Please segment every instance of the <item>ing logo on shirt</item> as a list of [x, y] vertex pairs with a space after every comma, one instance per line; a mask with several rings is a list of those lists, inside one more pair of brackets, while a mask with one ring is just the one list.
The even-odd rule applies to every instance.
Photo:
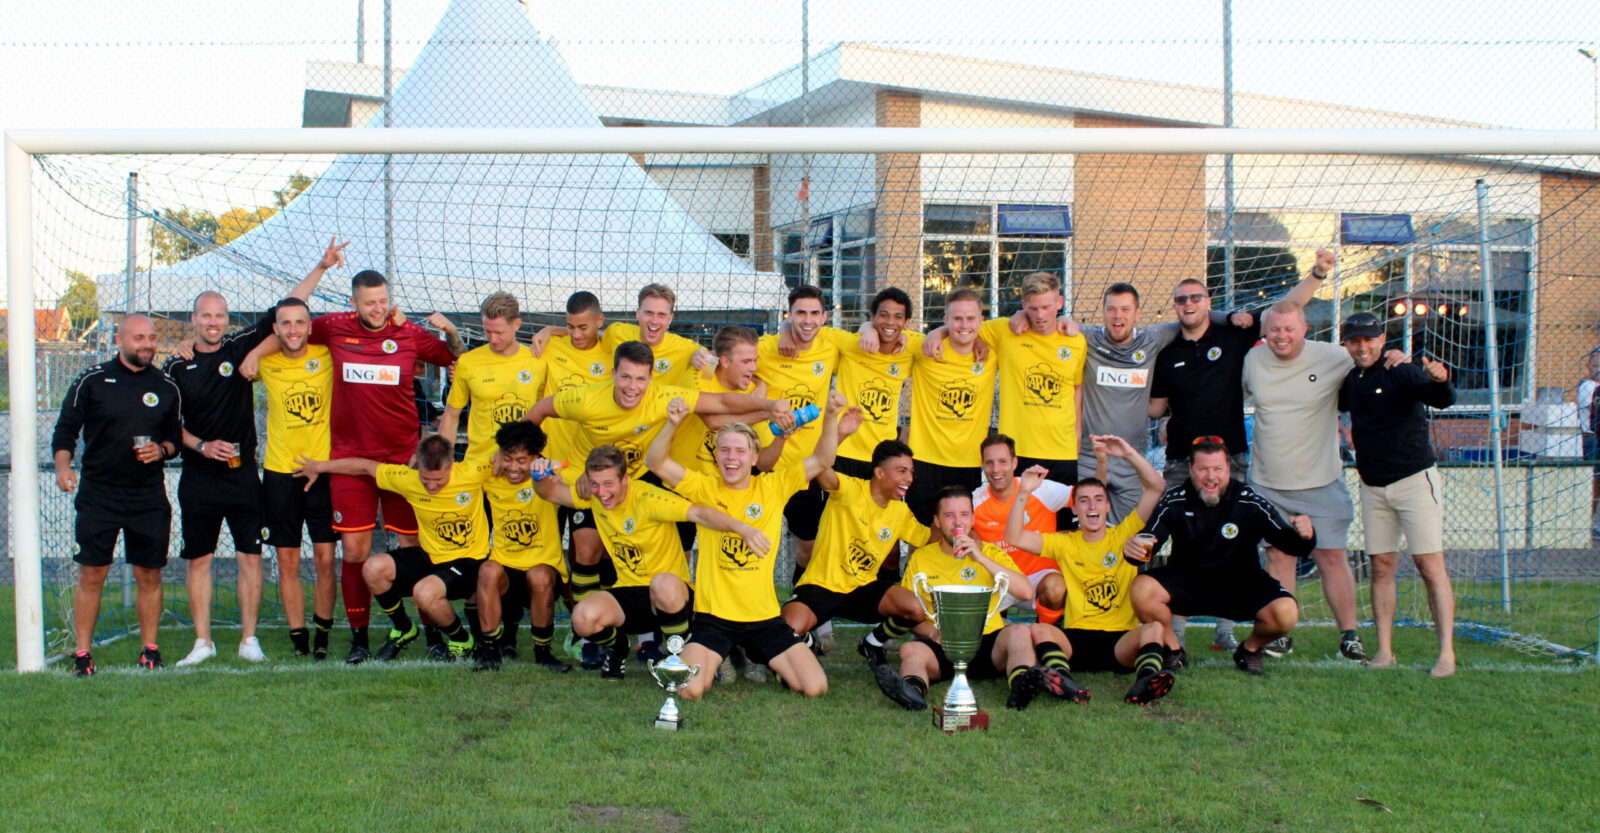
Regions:
[[457, 547], [464, 547], [470, 542], [473, 529], [473, 521], [465, 516], [454, 513], [445, 513], [437, 518], [434, 522], [434, 531], [439, 538]]
[[510, 393], [506, 393], [492, 403], [491, 415], [494, 422], [501, 425], [512, 423], [521, 420], [525, 414], [528, 406], [524, 400]]
[[628, 570], [636, 574], [641, 574], [643, 563], [643, 554], [638, 548], [619, 539], [613, 539], [609, 552], [612, 557], [621, 560]]
[[806, 406], [815, 404], [812, 392], [803, 386], [796, 386], [785, 391], [784, 396], [788, 401], [792, 411], [798, 411]]
[[874, 379], [866, 382], [860, 387], [857, 397], [857, 405], [862, 408], [868, 419], [874, 422], [880, 422], [889, 416], [894, 399], [894, 395], [881, 381]]
[[866, 546], [866, 542], [859, 539], [851, 539], [847, 547], [846, 566], [852, 576], [861, 576], [875, 573], [877, 568], [877, 560]]
[[312, 424], [325, 405], [324, 397], [319, 389], [303, 382], [296, 382], [285, 391], [282, 402], [285, 413], [299, 422], [307, 425]]
[[977, 401], [977, 392], [972, 385], [962, 382], [952, 382], [946, 384], [940, 389], [939, 398], [939, 408], [940, 412], [956, 419], [966, 419], [971, 415], [973, 408]]
[[1120, 594], [1117, 582], [1111, 578], [1106, 578], [1097, 582], [1086, 584], [1084, 589], [1085, 597], [1091, 606], [1103, 612], [1108, 612], [1113, 609]]
[[[1031, 404], [1054, 405], [1062, 393], [1063, 385], [1062, 377], [1045, 364], [1038, 364], [1026, 369], [1024, 376], [1024, 391]], [[1060, 349], [1069, 352], [1070, 348], [1064, 347]]]
[[500, 525], [501, 531], [506, 539], [521, 548], [532, 548], [539, 538], [540, 528], [538, 521], [535, 517], [516, 510], [512, 510], [506, 513]]
[[746, 569], [755, 556], [741, 537], [730, 533], [724, 533], [721, 538], [720, 555], [725, 569]]

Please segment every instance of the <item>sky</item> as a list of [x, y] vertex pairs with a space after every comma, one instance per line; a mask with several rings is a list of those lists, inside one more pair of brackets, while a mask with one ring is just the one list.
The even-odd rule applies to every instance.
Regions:
[[[4, 0], [0, 12], [0, 128], [298, 127], [308, 59], [354, 60], [357, 0], [78, 0], [72, 3]], [[1519, 127], [1588, 130], [1597, 120], [1596, 65], [1577, 51], [1600, 44], [1600, 5], [1590, 0], [1524, 0], [1515, 4], [1477, 0], [1334, 0], [1234, 0], [1233, 5], [1236, 90]], [[857, 41], [1201, 86], [1221, 85], [1222, 2], [1023, 0], [1002, 4], [925, 0], [810, 0], [809, 25], [813, 52], [839, 41]], [[558, 43], [579, 83], [729, 94], [796, 63], [801, 53], [801, 0], [585, 0], [578, 2], [530, 1], [528, 12], [537, 29]], [[432, 31], [447, 0], [397, 0], [394, 21], [394, 61], [407, 66]], [[380, 63], [382, 0], [366, 0], [368, 63]]]

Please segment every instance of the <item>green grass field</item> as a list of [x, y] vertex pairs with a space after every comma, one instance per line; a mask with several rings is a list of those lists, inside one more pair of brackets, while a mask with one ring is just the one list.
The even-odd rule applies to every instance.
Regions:
[[[860, 661], [844, 648], [825, 659], [833, 690], [816, 702], [744, 680], [713, 689], [707, 701], [682, 705], [689, 727], [674, 735], [650, 726], [664, 695], [635, 663], [620, 685], [580, 672], [557, 676], [521, 660], [494, 675], [416, 661], [356, 668], [291, 660], [282, 628], [263, 632], [270, 663], [252, 667], [233, 656], [238, 631], [218, 632], [219, 657], [200, 668], [149, 673], [132, 670], [138, 642], [128, 638], [96, 650], [100, 676], [73, 680], [61, 664], [40, 675], [0, 675], [6, 829], [203, 830], [550, 830], [601, 831], [846, 830], [1419, 831], [1592, 829], [1600, 803], [1593, 776], [1600, 738], [1592, 729], [1600, 700], [1600, 676], [1462, 639], [1460, 674], [1432, 681], [1433, 635], [1410, 627], [1398, 633], [1399, 669], [1369, 670], [1332, 659], [1333, 630], [1300, 631], [1294, 656], [1269, 663], [1266, 678], [1247, 678], [1203, 646], [1208, 631], [1195, 630], [1196, 662], [1165, 701], [1142, 710], [1119, 702], [1129, 678], [1105, 674], [1081, 675], [1096, 697], [1084, 707], [1043, 699], [1021, 714], [1006, 711], [1001, 683], [975, 684], [993, 730], [947, 738], [932, 728], [926, 713], [905, 713], [880, 695]], [[170, 662], [183, 655], [193, 634], [173, 627], [161, 635]]]

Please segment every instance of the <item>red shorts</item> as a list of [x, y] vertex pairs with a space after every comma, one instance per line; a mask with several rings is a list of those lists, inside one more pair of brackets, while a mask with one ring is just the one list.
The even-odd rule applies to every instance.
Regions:
[[418, 523], [410, 504], [400, 495], [379, 489], [372, 476], [328, 474], [333, 507], [333, 529], [340, 532], [361, 532], [375, 530], [380, 502], [385, 528], [399, 534], [415, 535], [418, 531]]

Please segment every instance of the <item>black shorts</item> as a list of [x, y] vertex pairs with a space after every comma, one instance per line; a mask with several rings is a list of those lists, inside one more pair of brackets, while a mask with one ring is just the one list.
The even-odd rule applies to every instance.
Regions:
[[1295, 598], [1281, 584], [1264, 570], [1258, 568], [1253, 572], [1230, 577], [1225, 584], [1214, 580], [1202, 579], [1186, 571], [1176, 570], [1169, 566], [1152, 570], [1146, 574], [1158, 581], [1171, 597], [1169, 606], [1173, 614], [1185, 616], [1208, 615], [1238, 621], [1254, 620], [1260, 610], [1280, 598]]
[[818, 626], [834, 618], [843, 618], [865, 624], [877, 624], [885, 618], [878, 610], [882, 598], [896, 582], [878, 578], [847, 593], [841, 593], [813, 584], [801, 584], [795, 587], [790, 602], [797, 602], [805, 605], [815, 614]]
[[754, 622], [736, 622], [697, 612], [692, 619], [688, 643], [700, 645], [722, 657], [728, 657], [735, 644], [743, 649], [749, 659], [758, 663], [766, 663], [802, 642], [780, 617]]
[[339, 535], [332, 527], [332, 501], [327, 478], [317, 478], [309, 490], [305, 489], [305, 480], [285, 473], [266, 470], [262, 476], [263, 512], [266, 532], [265, 543], [273, 547], [299, 548], [302, 542], [302, 525], [308, 530], [310, 539], [314, 544], [339, 542]]
[[832, 467], [838, 474], [850, 476], [869, 481], [873, 475], [874, 467], [871, 462], [842, 457], [837, 457]]
[[[557, 506], [557, 528], [570, 535], [581, 529], [597, 530], [592, 511]], [[602, 546], [600, 559], [597, 565], [597, 569], [602, 587], [608, 587], [616, 581], [616, 574], [614, 565]], [[570, 556], [573, 550], [569, 549], [568, 567], [570, 572], [578, 563]]]
[[395, 563], [395, 586], [403, 589], [406, 595], [412, 595], [416, 584], [426, 578], [437, 575], [445, 584], [447, 600], [469, 599], [475, 594], [478, 570], [482, 562], [477, 559], [466, 558], [434, 563], [421, 547], [401, 547], [390, 553]]
[[[1035, 465], [1043, 466], [1049, 472], [1047, 479], [1071, 486], [1078, 482], [1078, 460], [1059, 460], [1046, 458], [1026, 457], [1018, 456], [1016, 470], [1018, 474]], [[1058, 530], [1063, 531], [1074, 530], [1078, 528], [1077, 520], [1072, 505], [1069, 503], [1057, 511]]]
[[1124, 665], [1116, 659], [1115, 646], [1128, 631], [1108, 631], [1088, 629], [1072, 629], [1062, 628], [1063, 632], [1071, 647], [1070, 665], [1074, 670], [1089, 671], [1109, 671], [1126, 674], [1134, 669], [1130, 666]]
[[[618, 629], [627, 634], [647, 633], [658, 629], [663, 617], [656, 612], [651, 603], [648, 586], [611, 587], [607, 592], [616, 600], [624, 615], [624, 624]], [[692, 589], [684, 606], [692, 609], [693, 595]]]
[[[996, 640], [1001, 630], [996, 630], [983, 636], [981, 640], [975, 656], [967, 667], [967, 673], [970, 679], [993, 679], [1003, 676], [993, 665], [993, 653]], [[915, 640], [933, 649], [941, 679], [946, 680], [952, 679], [954, 675], [954, 666], [939, 643], [925, 637], [919, 636]]]
[[261, 483], [254, 467], [242, 466], [224, 474], [187, 468], [183, 469], [178, 488], [178, 500], [182, 537], [181, 558], [194, 559], [214, 553], [225, 519], [237, 553], [260, 554], [262, 550], [263, 525]]
[[123, 534], [125, 562], [136, 567], [159, 569], [167, 564], [171, 530], [171, 510], [163, 486], [154, 485], [146, 489], [132, 490], [81, 480], [74, 501], [76, 510], [73, 560], [81, 565], [95, 567], [109, 566], [112, 562], [118, 534]]
[[955, 485], [961, 487], [968, 495], [982, 483], [982, 467], [951, 467], [914, 460], [913, 480], [907, 492], [905, 501], [919, 523], [926, 525], [931, 524], [937, 507], [935, 503], [938, 493], [946, 486]]
[[[527, 576], [528, 570], [507, 567], [502, 564], [501, 568], [507, 576], [507, 589], [501, 596], [502, 607], [526, 609], [532, 605], [531, 592]], [[560, 598], [563, 594], [563, 582], [558, 571], [552, 588], [555, 597]]]
[[820, 518], [825, 502], [825, 491], [813, 481], [804, 489], [791, 496], [784, 509], [784, 515], [790, 534], [800, 541], [814, 541], [818, 533]]

